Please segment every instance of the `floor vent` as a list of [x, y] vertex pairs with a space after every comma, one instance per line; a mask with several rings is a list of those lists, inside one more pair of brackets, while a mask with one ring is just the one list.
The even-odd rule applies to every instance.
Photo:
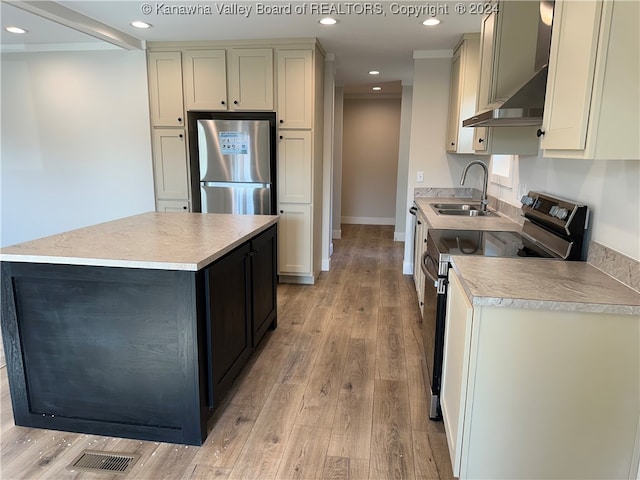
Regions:
[[93, 472], [99, 472], [121, 474], [126, 474], [133, 466], [138, 459], [140, 455], [117, 452], [105, 452], [84, 450], [66, 469]]

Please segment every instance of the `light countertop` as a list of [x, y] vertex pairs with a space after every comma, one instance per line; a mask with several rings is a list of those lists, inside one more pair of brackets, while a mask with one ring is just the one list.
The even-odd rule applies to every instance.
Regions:
[[494, 211], [495, 215], [487, 216], [472, 217], [440, 215], [430, 206], [434, 203], [455, 203], [478, 202], [478, 200], [469, 198], [457, 197], [415, 197], [414, 201], [425, 216], [430, 228], [439, 229], [472, 230], [493, 231], [520, 231], [523, 227], [509, 218], [499, 213]]
[[11, 262], [47, 263], [57, 264], [196, 271], [204, 267], [277, 222], [279, 217], [267, 215], [241, 215], [149, 212], [18, 244], [0, 249], [0, 260]]
[[588, 263], [548, 259], [518, 258], [502, 258], [475, 256], [452, 256], [453, 268], [459, 276], [470, 301], [475, 306], [498, 306], [518, 308], [575, 311], [640, 315], [640, 293], [626, 286]]

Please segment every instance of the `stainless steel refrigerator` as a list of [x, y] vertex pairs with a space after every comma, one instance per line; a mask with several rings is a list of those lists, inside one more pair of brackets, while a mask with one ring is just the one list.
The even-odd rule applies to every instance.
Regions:
[[188, 112], [191, 160], [190, 161], [193, 211], [205, 213], [262, 214], [274, 214], [276, 202], [275, 179], [275, 112]]

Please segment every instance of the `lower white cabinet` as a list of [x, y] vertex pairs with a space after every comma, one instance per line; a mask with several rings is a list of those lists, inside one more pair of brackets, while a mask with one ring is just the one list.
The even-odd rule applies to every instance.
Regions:
[[308, 276], [312, 275], [312, 224], [311, 220], [312, 206], [301, 204], [280, 204], [279, 212], [280, 218], [278, 225], [278, 249], [279, 267], [277, 272], [281, 275]]
[[190, 212], [189, 204], [188, 200], [156, 200], [156, 211], [161, 212]]
[[457, 275], [450, 269], [441, 400], [442, 411], [454, 476], [462, 479], [567, 478], [632, 478], [636, 473], [640, 432], [640, 322], [636, 316], [630, 315], [554, 310], [522, 309], [471, 304]]

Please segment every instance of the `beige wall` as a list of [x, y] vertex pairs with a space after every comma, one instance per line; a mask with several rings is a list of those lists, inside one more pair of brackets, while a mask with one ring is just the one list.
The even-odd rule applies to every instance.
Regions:
[[400, 98], [345, 98], [344, 103], [342, 186], [342, 204], [341, 217], [343, 223], [357, 223], [395, 225], [396, 185], [400, 131], [401, 102]]

